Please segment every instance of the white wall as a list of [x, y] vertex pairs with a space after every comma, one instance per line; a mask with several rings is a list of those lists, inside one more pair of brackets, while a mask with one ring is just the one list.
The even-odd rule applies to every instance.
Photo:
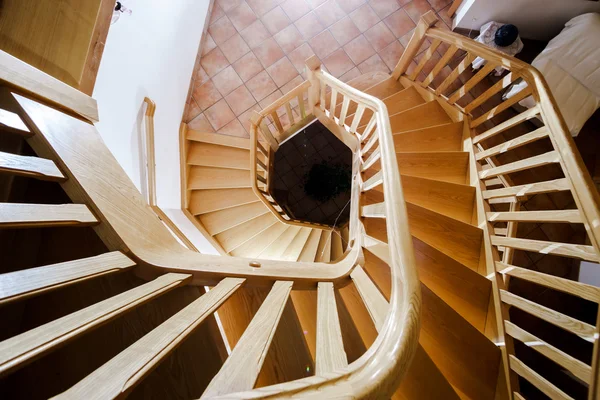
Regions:
[[[125, 5], [133, 10], [132, 16], [124, 15], [110, 28], [99, 70], [93, 96], [98, 102], [100, 121], [96, 125], [106, 144], [138, 188], [141, 188], [140, 144], [143, 125], [143, 100], [146, 95], [156, 102], [155, 125], [155, 135], [157, 174], [157, 197], [160, 208], [180, 209], [179, 145], [178, 137], [191, 77], [209, 7], [210, 0], [122, 0]], [[205, 240], [205, 246], [200, 246], [210, 252], [215, 251]]]
[[558, 34], [562, 29], [567, 21], [576, 16], [590, 12], [600, 12], [600, 2], [585, 0], [465, 0], [457, 12], [454, 25], [461, 28], [478, 30], [484, 24], [492, 20], [516, 25], [519, 29], [522, 37], [540, 40], [549, 40]]

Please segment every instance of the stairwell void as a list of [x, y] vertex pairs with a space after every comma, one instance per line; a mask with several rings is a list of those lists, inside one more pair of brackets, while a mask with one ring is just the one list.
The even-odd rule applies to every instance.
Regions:
[[292, 137], [281, 145], [275, 155], [274, 165], [272, 169], [273, 177], [273, 182], [270, 193], [280, 206], [286, 210], [292, 218], [309, 222], [337, 226], [343, 225], [348, 221], [350, 210], [350, 200], [352, 151], [317, 120]]

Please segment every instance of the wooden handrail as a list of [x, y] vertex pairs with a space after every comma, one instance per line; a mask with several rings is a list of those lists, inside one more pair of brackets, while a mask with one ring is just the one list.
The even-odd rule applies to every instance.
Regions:
[[[551, 382], [531, 381], [533, 375], [515, 367], [522, 362], [515, 356], [513, 340], [532, 335], [524, 331], [517, 335], [510, 320], [507, 303], [512, 300], [507, 288], [512, 269], [520, 267], [511, 265], [514, 249], [594, 261], [600, 260], [600, 197], [584, 164], [543, 76], [531, 65], [453, 32], [434, 27], [438, 20], [432, 12], [423, 16], [407, 48], [394, 72], [394, 77], [414, 85], [442, 104], [451, 104], [468, 124], [465, 147], [471, 154], [471, 177], [476, 187], [478, 223], [484, 232], [485, 263], [488, 275], [492, 282], [498, 332], [496, 340], [505, 345], [501, 346], [509, 393], [519, 393], [517, 374], [526, 379], [543, 391], [557, 393], [557, 389]], [[583, 223], [591, 246], [517, 238], [517, 223], [532, 221]], [[577, 210], [559, 211], [520, 211], [520, 201], [530, 194], [571, 191]], [[531, 182], [524, 185], [514, 186], [508, 177], [510, 173], [542, 167], [549, 164], [557, 165], [563, 172], [565, 178]], [[496, 158], [499, 154], [542, 139], [549, 139], [554, 151], [501, 165]], [[425, 50], [417, 69], [407, 76], [406, 71], [427, 38], [432, 44], [430, 49], [443, 43], [451, 47], [424, 79], [419, 78], [419, 70], [432, 57], [433, 51]], [[497, 66], [509, 70], [508, 74], [462, 108], [456, 102], [466, 95]], [[524, 90], [474, 117], [473, 112], [520, 77], [528, 85]], [[596, 338], [593, 348], [589, 399], [595, 399], [600, 393], [600, 347]], [[544, 127], [504, 141], [502, 133], [536, 116], [542, 121]], [[431, 86], [435, 77], [449, 62], [453, 48], [466, 52], [464, 60], [436, 87]], [[461, 73], [476, 56], [487, 62], [474, 76], [460, 87], [448, 92]], [[536, 106], [511, 118], [502, 113], [527, 96], [533, 98]], [[529, 308], [551, 313], [550, 319], [560, 318], [562, 314], [530, 301]], [[539, 274], [537, 284], [548, 285], [558, 282], [550, 275]], [[508, 212], [491, 212], [492, 206], [501, 202], [510, 204]], [[580, 289], [578, 285], [565, 286], [565, 292], [577, 296]], [[497, 229], [491, 224], [500, 220], [508, 222], [505, 229]], [[600, 317], [591, 329], [597, 337], [600, 327]], [[501, 189], [487, 189], [488, 186], [501, 185]], [[488, 146], [486, 141], [493, 137], [493, 144]], [[505, 328], [510, 329], [511, 334], [506, 334]]]

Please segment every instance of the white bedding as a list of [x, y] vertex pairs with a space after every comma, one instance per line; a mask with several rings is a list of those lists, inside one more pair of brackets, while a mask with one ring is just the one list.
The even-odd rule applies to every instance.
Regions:
[[[576, 136], [586, 122], [600, 105], [600, 14], [590, 13], [575, 17], [566, 23], [561, 33], [551, 40], [543, 51], [532, 63], [544, 76], [572, 135]], [[526, 85], [522, 84], [512, 88], [505, 97], [512, 97]], [[526, 107], [533, 107], [533, 99], [527, 98], [519, 103]]]

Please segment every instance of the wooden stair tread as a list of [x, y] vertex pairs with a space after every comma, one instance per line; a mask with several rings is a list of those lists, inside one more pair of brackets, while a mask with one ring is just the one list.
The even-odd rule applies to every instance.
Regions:
[[445, 124], [453, 123], [452, 119], [451, 119], [437, 101], [431, 101], [390, 116], [390, 121], [393, 134]]
[[426, 102], [416, 89], [411, 86], [387, 97], [383, 100], [387, 108], [388, 112], [390, 116], [406, 110], [410, 109]]
[[198, 142], [192, 142], [188, 147], [188, 152], [186, 160], [187, 164], [191, 165], [215, 167], [237, 169], [250, 170], [250, 153], [248, 150], [214, 144]]
[[18, 203], [0, 203], [0, 228], [19, 228], [40, 227], [63, 226], [90, 226], [98, 223], [98, 221], [85, 204], [40, 204]]
[[251, 145], [250, 140], [251, 139], [213, 133], [202, 132], [188, 129], [186, 133], [186, 139], [190, 141], [196, 142], [207, 143], [237, 148], [241, 149], [250, 150]]
[[116, 251], [96, 256], [65, 262], [12, 272], [0, 274], [0, 304], [29, 297], [35, 295], [106, 274], [123, 270], [134, 266], [136, 264], [121, 252]]
[[311, 232], [311, 228], [306, 227], [302, 227], [298, 233], [289, 245], [285, 250], [280, 258], [281, 260], [290, 261], [297, 261], [303, 249], [306, 244]]
[[228, 253], [260, 233], [278, 221], [270, 212], [268, 212], [216, 235], [215, 237], [224, 249]]
[[251, 188], [250, 171], [248, 170], [238, 170], [214, 167], [196, 166], [192, 166], [190, 169], [188, 181], [188, 190], [209, 189], [240, 188]]
[[390, 77], [372, 86], [364, 92], [368, 94], [383, 100], [388, 97], [405, 89], [404, 88], [399, 81]]
[[464, 122], [452, 122], [445, 124], [425, 128], [395, 133], [393, 137], [396, 152], [425, 152], [462, 151], [462, 141]]
[[67, 179], [64, 176], [53, 161], [48, 159], [37, 157], [25, 156], [17, 154], [13, 154], [0, 151], [0, 172], [4, 172], [27, 177], [31, 177], [43, 180], [58, 181], [63, 181]]
[[285, 231], [288, 226], [278, 221], [274, 221], [272, 225], [258, 235], [244, 243], [230, 252], [231, 255], [238, 257], [244, 257], [251, 258], [256, 257]]
[[50, 322], [11, 338], [0, 342], [0, 374], [5, 373], [23, 362], [36, 358], [66, 342], [114, 318], [122, 315], [131, 309], [158, 296], [190, 279], [192, 275], [170, 273], [161, 276], [140, 286]]
[[275, 260], [279, 259], [301, 230], [301, 227], [292, 225], [289, 225], [285, 231], [262, 252], [258, 256], [259, 258]]
[[68, 390], [60, 394], [57, 398], [90, 398], [94, 399], [111, 398], [116, 398], [126, 394], [165, 359], [176, 347], [180, 343], [193, 332], [195, 328], [207, 318], [243, 284], [244, 278], [225, 278], [209, 291], [177, 313], [87, 376]]
[[189, 210], [194, 215], [204, 214], [254, 202], [259, 200], [251, 188], [234, 188], [230, 189], [218, 189], [196, 190], [191, 191], [191, 195], [189, 201]]
[[245, 391], [253, 388], [266, 356], [291, 291], [293, 282], [277, 281], [262, 304], [217, 375], [213, 378], [201, 398], [208, 398], [235, 392]]
[[339, 317], [337, 309], [333, 284], [330, 282], [318, 282], [317, 328], [316, 347], [316, 375], [319, 376], [335, 372], [337, 370], [347, 367], [348, 363], [343, 343]]
[[298, 261], [305, 262], [311, 262], [315, 261], [320, 241], [321, 234], [321, 230], [312, 229], [310, 234], [303, 249], [298, 258]]
[[270, 211], [267, 208], [262, 202], [257, 199], [256, 201], [248, 204], [237, 206], [223, 210], [203, 214], [197, 217], [211, 235], [215, 235], [249, 220]]
[[320, 239], [315, 257], [315, 262], [330, 262], [331, 258], [331, 237], [332, 233], [328, 230], [322, 230], [321, 233]]
[[438, 152], [418, 153], [397, 153], [397, 159], [399, 170], [402, 175], [408, 175], [460, 184], [467, 184], [468, 160], [469, 154], [466, 152]]

